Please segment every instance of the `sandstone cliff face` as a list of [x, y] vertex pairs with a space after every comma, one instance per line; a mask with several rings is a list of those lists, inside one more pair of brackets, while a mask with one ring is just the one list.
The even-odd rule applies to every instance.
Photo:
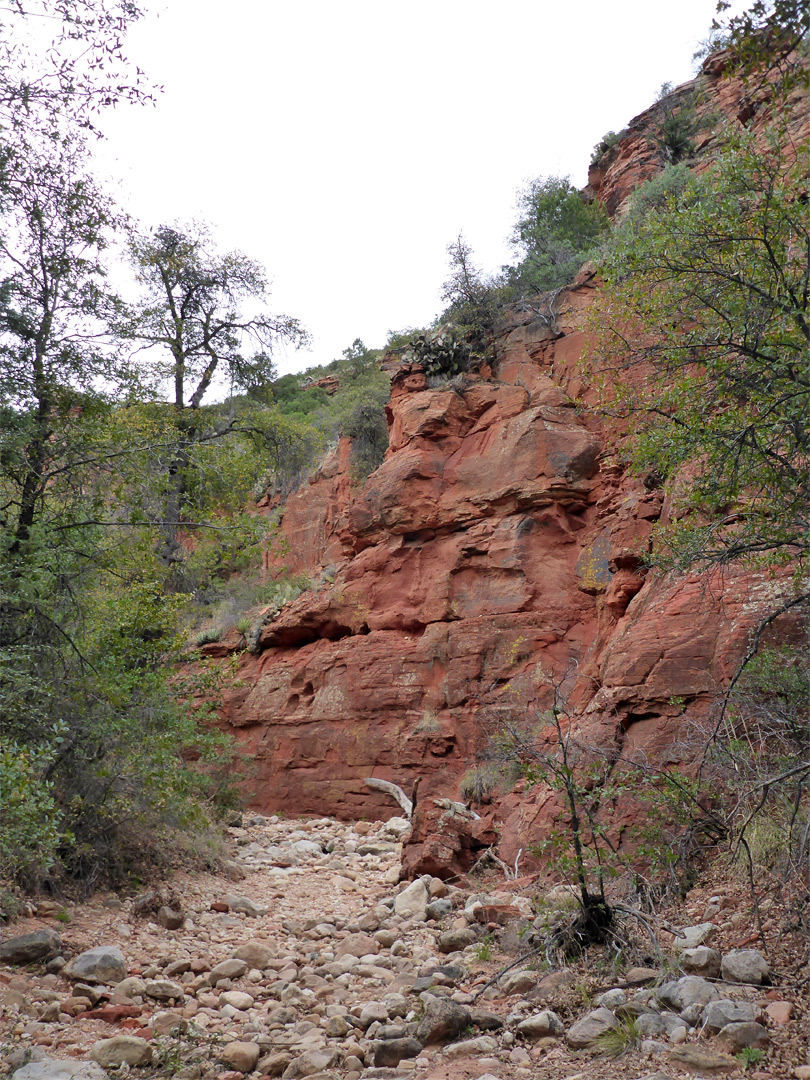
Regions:
[[[262, 631], [258, 655], [241, 654], [239, 682], [227, 696], [222, 719], [255, 762], [253, 805], [261, 811], [387, 817], [398, 809], [383, 795], [364, 786], [367, 776], [394, 781], [408, 791], [420, 776], [419, 802], [430, 807], [434, 797], [457, 798], [459, 782], [503, 720], [526, 721], [548, 709], [556, 686], [581, 737], [606, 752], [642, 754], [657, 762], [688, 762], [691, 726], [706, 720], [713, 700], [727, 683], [758, 620], [771, 606], [779, 585], [758, 575], [647, 576], [641, 563], [664, 505], [664, 493], [616, 463], [617, 432], [597, 411], [575, 405], [575, 398], [599, 406], [593, 389], [583, 385], [578, 366], [587, 345], [585, 318], [596, 284], [586, 270], [559, 300], [556, 321], [540, 315], [516, 317], [501, 329], [493, 371], [429, 390], [420, 370], [394, 369], [388, 415], [391, 442], [385, 461], [361, 488], [349, 481], [349, 447], [343, 442], [304, 488], [287, 501], [280, 528], [290, 547], [285, 564], [321, 583], [284, 608]], [[479, 848], [497, 841], [503, 859], [531, 868], [530, 846], [549, 832], [558, 811], [548, 793], [538, 789], [499, 796], [462, 840], [424, 815], [406, 859], [405, 872], [462, 870]], [[614, 210], [651, 168], [643, 118], [636, 118], [607, 171], [591, 178], [594, 189]], [[741, 109], [739, 90], [709, 71], [723, 110]]]

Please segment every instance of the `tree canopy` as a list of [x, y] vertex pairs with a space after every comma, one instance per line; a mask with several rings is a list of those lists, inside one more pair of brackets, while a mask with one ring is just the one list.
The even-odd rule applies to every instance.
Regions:
[[607, 281], [594, 320], [599, 336], [597, 364], [620, 375], [613, 388], [613, 404], [635, 420], [635, 462], [646, 472], [672, 478], [688, 463], [689, 479], [679, 484], [675, 518], [665, 536], [679, 562], [724, 562], [743, 556], [797, 558], [803, 563], [810, 548], [810, 300], [810, 208], [805, 192], [810, 160], [806, 146], [794, 154], [776, 142], [762, 149], [745, 133], [731, 140], [715, 165], [701, 176], [680, 177], [657, 210], [636, 216], [617, 232], [601, 267]]

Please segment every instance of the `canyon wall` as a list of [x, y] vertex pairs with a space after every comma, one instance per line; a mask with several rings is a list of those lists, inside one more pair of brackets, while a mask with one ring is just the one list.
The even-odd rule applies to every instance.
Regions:
[[[459, 783], [503, 723], [540, 723], [556, 692], [579, 737], [602, 751], [664, 762], [688, 762], [691, 733], [709, 720], [712, 705], [747, 647], [752, 627], [772, 606], [781, 586], [766, 576], [728, 572], [721, 576], [648, 574], [643, 566], [655, 523], [668, 507], [655, 479], [631, 475], [616, 452], [622, 433], [600, 412], [597, 391], [582, 379], [580, 361], [588, 351], [587, 311], [598, 285], [587, 268], [556, 301], [556, 316], [541, 308], [508, 318], [498, 333], [493, 369], [429, 389], [419, 368], [391, 364], [390, 446], [383, 463], [362, 486], [350, 481], [349, 447], [344, 440], [303, 488], [286, 500], [281, 522], [288, 571], [308, 574], [316, 584], [263, 626], [255, 654], [239, 653], [237, 682], [227, 692], [222, 718], [253, 762], [252, 805], [258, 810], [376, 818], [398, 812], [393, 801], [363, 783], [368, 776], [393, 781], [409, 792], [418, 777], [420, 804], [458, 796]], [[555, 815], [547, 790], [517, 790], [493, 798], [464, 840], [424, 827], [406, 862], [407, 871], [462, 869], [466, 852], [496, 841], [505, 861], [532, 867], [525, 850], [551, 829]], [[616, 212], [635, 185], [660, 167], [648, 140], [654, 109], [635, 119], [607, 162], [591, 174], [591, 190]], [[734, 117], [744, 109], [741, 89], [710, 68], [701, 78], [714, 108]]]

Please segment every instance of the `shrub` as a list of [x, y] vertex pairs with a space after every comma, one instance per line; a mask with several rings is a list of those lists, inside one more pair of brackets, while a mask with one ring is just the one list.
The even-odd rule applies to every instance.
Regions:
[[518, 195], [518, 217], [509, 243], [524, 257], [517, 266], [504, 268], [502, 283], [510, 296], [516, 299], [531, 294], [559, 288], [569, 283], [589, 256], [609, 222], [602, 205], [585, 201], [577, 189], [565, 177], [540, 177], [530, 182]]
[[[30, 881], [44, 876], [55, 863], [59, 846], [67, 839], [63, 829], [62, 817], [53, 796], [53, 783], [46, 778], [47, 769], [53, 762], [56, 750], [35, 749], [0, 737], [0, 790], [2, 794], [2, 826], [0, 830], [0, 881], [22, 878]], [[62, 728], [53, 733], [55, 741], [63, 738]]]
[[604, 135], [594, 147], [591, 157], [590, 162], [591, 167], [599, 166], [615, 145], [616, 146], [626, 133], [626, 129], [623, 129], [617, 133], [611, 130]]

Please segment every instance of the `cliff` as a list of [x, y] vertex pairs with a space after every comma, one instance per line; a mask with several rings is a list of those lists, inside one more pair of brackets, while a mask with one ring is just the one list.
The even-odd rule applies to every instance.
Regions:
[[[391, 443], [384, 462], [361, 487], [350, 482], [348, 445], [343, 441], [304, 488], [287, 500], [280, 526], [289, 546], [287, 567], [319, 581], [261, 629], [256, 655], [240, 654], [238, 683], [226, 695], [222, 719], [255, 762], [252, 805], [258, 810], [352, 818], [390, 816], [395, 804], [363, 783], [368, 776], [394, 781], [408, 791], [420, 776], [419, 801], [458, 797], [459, 783], [502, 722], [531, 723], [560, 696], [580, 738], [604, 752], [689, 764], [691, 732], [708, 722], [713, 704], [746, 650], [752, 628], [771, 607], [780, 585], [763, 574], [648, 575], [643, 566], [656, 522], [668, 504], [654, 477], [634, 477], [618, 461], [621, 431], [599, 412], [597, 395], [580, 373], [587, 347], [586, 314], [598, 284], [587, 267], [556, 302], [556, 313], [511, 315], [499, 330], [492, 369], [430, 390], [420, 369], [393, 365], [388, 418]], [[464, 869], [476, 849], [498, 840], [501, 858], [531, 867], [526, 850], [552, 829], [556, 812], [545, 791], [486, 795], [481, 819], [456, 837], [424, 815], [406, 855], [405, 872]], [[616, 213], [634, 186], [659, 168], [648, 139], [657, 107], [636, 118], [590, 180], [592, 192]], [[705, 109], [763, 124], [767, 108], [746, 100], [739, 85], [721, 78], [722, 66], [715, 58], [700, 77]], [[617, 828], [633, 808], [616, 805]], [[710, 154], [714, 134], [706, 130], [701, 149]]]

